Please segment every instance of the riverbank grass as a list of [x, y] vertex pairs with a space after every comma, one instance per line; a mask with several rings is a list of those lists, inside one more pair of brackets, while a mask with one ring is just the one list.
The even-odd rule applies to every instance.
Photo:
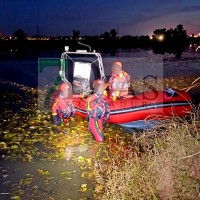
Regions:
[[145, 133], [138, 137], [133, 136], [133, 144], [136, 148], [134, 152], [127, 157], [117, 156], [119, 157], [109, 158], [109, 162], [105, 163], [99, 161], [96, 165], [96, 172], [100, 177], [97, 182], [95, 191], [96, 199], [109, 200], [107, 199], [117, 200], [122, 199], [126, 200], [133, 199], [143, 199], [156, 200], [160, 199], [164, 200], [171, 199], [196, 199], [200, 198], [199, 190], [200, 188], [200, 131], [200, 123], [198, 114], [196, 114], [191, 116], [190, 120], [176, 119], [165, 122], [163, 126], [158, 129], [145, 132]]

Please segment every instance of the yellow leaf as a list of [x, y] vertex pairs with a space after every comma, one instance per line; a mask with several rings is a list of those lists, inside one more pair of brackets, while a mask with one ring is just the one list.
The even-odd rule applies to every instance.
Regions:
[[85, 178], [85, 174], [86, 173], [82, 172], [81, 177], [84, 178]]
[[87, 190], [87, 184], [82, 184], [81, 186], [81, 190], [82, 192], [86, 192]]
[[60, 175], [62, 176], [66, 176], [72, 172], [61, 172]]
[[81, 184], [81, 188], [87, 187], [87, 184]]
[[3, 149], [7, 147], [6, 143], [4, 142], [0, 142], [0, 149]]
[[92, 164], [91, 160], [93, 159], [90, 158], [85, 158], [85, 159], [87, 163], [87, 165], [91, 166]]
[[21, 200], [20, 196], [13, 196], [15, 197], [11, 197], [11, 199], [16, 200]]
[[85, 160], [83, 156], [78, 156], [77, 160], [79, 164], [80, 163], [83, 163]]

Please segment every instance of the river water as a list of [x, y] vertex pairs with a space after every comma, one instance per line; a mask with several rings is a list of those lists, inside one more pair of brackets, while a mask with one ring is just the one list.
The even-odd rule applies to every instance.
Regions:
[[[102, 52], [105, 73], [106, 77], [111, 75], [110, 67], [115, 60], [123, 62], [124, 70], [130, 74], [133, 79], [141, 79], [148, 75], [157, 76], [160, 78], [170, 77], [185, 76], [196, 76], [200, 75], [200, 52], [196, 52], [193, 50], [188, 49], [187, 51], [183, 53], [181, 59], [176, 59], [173, 54], [160, 55], [152, 53], [152, 50], [148, 50], [134, 49], [135, 50], [123, 51], [118, 51], [115, 56], [111, 56], [108, 54], [103, 54]], [[0, 53], [0, 79], [14, 81], [18, 83], [24, 84], [31, 87], [36, 87], [38, 80], [38, 68], [39, 58], [59, 58], [62, 52], [58, 53], [48, 53], [37, 55], [28, 54], [25, 58], [18, 59], [12, 54]]]

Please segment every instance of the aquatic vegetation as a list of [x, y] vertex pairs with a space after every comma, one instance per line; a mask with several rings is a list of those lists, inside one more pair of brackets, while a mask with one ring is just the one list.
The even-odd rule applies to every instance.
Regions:
[[[133, 134], [124, 134], [126, 130], [111, 124], [107, 124], [104, 131], [106, 140], [102, 143], [96, 143], [92, 136], [88, 131], [88, 126], [87, 121], [79, 117], [72, 118], [60, 126], [56, 126], [51, 123], [51, 116], [48, 110], [39, 110], [38, 105], [38, 98], [36, 89], [26, 87], [18, 84], [7, 82], [1, 82], [0, 87], [1, 91], [0, 96], [2, 100], [2, 105], [0, 115], [2, 121], [0, 121], [0, 160], [12, 166], [16, 164], [17, 168], [12, 169], [6, 165], [0, 167], [0, 178], [5, 192], [9, 188], [8, 192], [13, 199], [37, 199], [43, 197], [50, 199], [57, 199], [71, 195], [69, 191], [65, 194], [66, 190], [64, 186], [70, 185], [78, 194], [80, 198], [85, 199], [88, 197], [93, 198], [93, 191], [95, 192], [96, 198], [100, 197], [104, 198], [108, 196], [102, 196], [103, 192], [107, 195], [113, 194], [109, 191], [111, 184], [114, 189], [113, 192], [120, 192], [124, 189], [123, 180], [132, 179], [136, 183], [130, 183], [132, 188], [131, 191], [135, 191], [135, 194], [150, 195], [150, 197], [154, 197], [156, 185], [148, 185], [153, 182], [157, 171], [153, 171], [152, 167], [156, 166], [156, 159], [162, 161], [160, 155], [163, 155], [167, 147], [170, 146], [167, 139], [154, 141], [158, 136], [163, 134], [170, 135], [169, 131], [150, 134], [146, 133], [141, 136], [140, 131]], [[157, 90], [167, 84], [175, 88], [187, 87], [193, 82], [195, 78], [189, 78], [184, 80], [168, 79], [162, 80], [155, 86]], [[190, 126], [181, 126], [177, 124], [180, 133], [190, 130], [191, 135], [196, 135], [195, 131], [200, 129], [196, 126], [197, 122], [193, 120]], [[146, 86], [142, 82], [138, 81], [133, 83], [133, 88], [135, 87], [140, 91], [145, 91]], [[157, 153], [158, 157], [154, 158], [157, 147], [162, 147], [162, 154]], [[121, 181], [120, 186], [117, 179], [113, 183], [113, 177], [117, 177]], [[19, 173], [17, 178], [11, 178], [14, 173]], [[168, 123], [169, 127], [177, 125]], [[148, 179], [144, 175], [149, 172]], [[187, 148], [188, 154], [192, 149]], [[183, 175], [182, 179], [189, 180]], [[189, 136], [184, 138], [190, 140]], [[137, 193], [140, 186], [140, 193]], [[151, 161], [155, 159], [155, 164]], [[159, 171], [163, 167], [159, 166]], [[127, 173], [135, 171], [133, 174]], [[155, 174], [150, 174], [151, 170]], [[195, 143], [198, 144], [197, 138]], [[182, 190], [179, 184], [179, 189]], [[138, 175], [136, 178], [134, 174]]]
[[[137, 93], [145, 92], [146, 91], [150, 91], [155, 90], [153, 91], [161, 90], [167, 87], [170, 87], [174, 89], [180, 89], [189, 88], [192, 84], [198, 77], [199, 76], [195, 77], [196, 76], [188, 77], [183, 76], [181, 77], [170, 77], [162, 79], [155, 79], [143, 80], [139, 80], [133, 81], [131, 85], [134, 92], [135, 91]], [[200, 83], [198, 81], [195, 86], [199, 88], [200, 87]]]
[[[9, 82], [6, 82], [1, 85], [8, 85], [14, 91], [11, 97], [7, 89], [1, 94], [7, 100], [3, 102], [1, 117], [3, 121], [0, 122], [0, 137], [1, 141], [0, 146], [0, 151], [1, 159], [10, 162], [19, 163], [17, 167], [27, 165], [27, 169], [33, 167], [34, 171], [27, 177], [25, 173], [20, 180], [13, 180], [7, 183], [8, 187], [12, 188], [10, 192], [13, 199], [22, 199], [31, 193], [32, 197], [37, 199], [38, 195], [42, 194], [47, 196], [49, 190], [52, 198], [56, 197], [56, 189], [52, 189], [55, 187], [53, 183], [59, 181], [59, 183], [63, 181], [73, 181], [75, 174], [79, 174], [79, 179], [83, 182], [79, 185], [75, 186], [79, 192], [91, 195], [92, 189], [91, 184], [88, 184], [85, 179], [93, 180], [93, 167], [96, 159], [100, 159], [107, 160], [105, 153], [108, 148], [107, 141], [114, 146], [119, 141], [125, 140], [125, 137], [121, 128], [109, 125], [105, 127], [106, 141], [101, 144], [96, 143], [91, 135], [88, 131], [87, 121], [78, 117], [67, 120], [67, 123], [60, 126], [53, 125], [51, 121], [51, 116], [48, 110], [44, 111], [38, 110], [37, 103], [37, 90], [26, 87], [21, 85], [17, 85]], [[55, 171], [54, 173], [46, 167], [42, 168], [41, 165], [38, 169], [36, 164], [41, 162], [47, 162], [58, 167], [60, 162], [64, 162], [62, 170], [55, 176]], [[23, 102], [18, 109], [9, 105], [17, 101]], [[65, 169], [65, 164], [68, 164], [73, 169], [66, 171]], [[114, 147], [111, 152], [113, 155], [117, 152]], [[81, 171], [74, 170], [77, 166]], [[9, 178], [11, 171], [8, 169]], [[7, 179], [3, 180], [5, 184]]]

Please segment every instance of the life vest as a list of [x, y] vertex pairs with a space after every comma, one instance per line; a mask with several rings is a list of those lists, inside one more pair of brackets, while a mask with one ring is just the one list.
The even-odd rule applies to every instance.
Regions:
[[111, 78], [110, 76], [109, 84], [109, 88], [111, 92], [112, 96], [123, 96], [128, 94], [128, 89], [130, 86], [130, 77], [127, 72], [126, 72], [122, 70], [120, 73], [121, 74], [112, 74]]
[[65, 119], [70, 117], [74, 115], [75, 111], [73, 104], [71, 100], [72, 99], [68, 99], [64, 98], [60, 95], [55, 99], [55, 101], [52, 107], [52, 116], [57, 116], [58, 114], [60, 118], [65, 118]]
[[108, 104], [105, 99], [106, 99], [106, 96], [104, 94], [98, 95], [100, 94], [93, 94], [88, 97], [86, 106], [87, 112], [87, 114], [89, 118], [93, 118], [107, 120], [109, 117], [110, 113], [110, 109]]

